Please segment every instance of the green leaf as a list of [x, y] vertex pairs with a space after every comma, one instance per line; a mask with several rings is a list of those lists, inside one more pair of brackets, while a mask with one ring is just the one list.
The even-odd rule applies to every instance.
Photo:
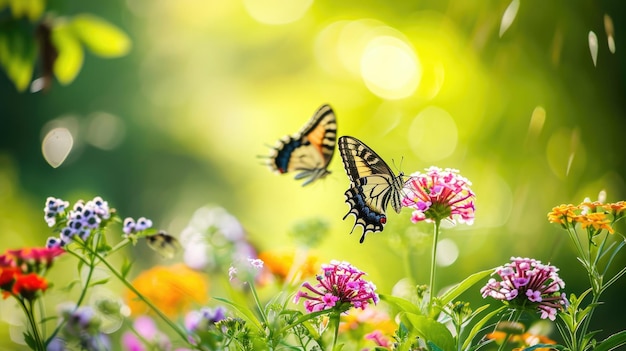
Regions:
[[522, 349], [524, 350], [522, 351], [532, 351], [538, 349], [544, 348], [560, 350], [565, 350], [565, 347], [561, 345], [547, 344], [537, 344], [527, 348]]
[[12, 12], [13, 17], [17, 18], [26, 17], [31, 21], [35, 21], [40, 18], [45, 8], [45, 4], [44, 0], [9, 0]]
[[253, 311], [246, 307], [247, 306], [240, 305], [229, 300], [223, 298], [217, 297], [213, 297], [217, 300], [226, 303], [234, 308], [245, 317], [246, 320], [251, 323], [256, 327], [258, 332], [261, 334], [263, 333], [263, 329], [260, 322], [258, 320]]
[[626, 345], [626, 330], [624, 330], [619, 332], [608, 337], [602, 341], [595, 347], [594, 351], [606, 351], [613, 350], [620, 346]]
[[14, 21], [10, 21], [0, 26], [0, 63], [4, 68], [9, 78], [14, 84], [18, 91], [23, 91], [28, 87], [31, 80], [35, 63], [36, 49], [34, 38], [30, 35], [30, 31]]
[[439, 297], [442, 306], [443, 306], [455, 299], [468, 289], [494, 272], [494, 269], [489, 269], [479, 272], [475, 273], [471, 275], [447, 291]]
[[131, 47], [131, 40], [122, 30], [101, 18], [88, 14], [81, 14], [75, 16], [70, 23], [75, 34], [92, 53], [104, 57], [119, 57], [128, 53]]
[[69, 25], [63, 23], [53, 27], [51, 35], [52, 42], [57, 50], [58, 54], [57, 58], [54, 63], [53, 70], [55, 75], [61, 84], [67, 85], [73, 81], [82, 67], [84, 57], [84, 53], [79, 41]]
[[472, 341], [478, 333], [482, 330], [483, 326], [489, 322], [489, 320], [502, 311], [507, 307], [502, 305], [501, 307], [491, 312], [485, 316], [473, 326], [464, 343], [463, 344], [462, 349], [466, 349], [470, 346]]
[[407, 300], [402, 298], [389, 295], [380, 294], [379, 296], [381, 300], [386, 302], [396, 310], [400, 313], [400, 311], [407, 312], [418, 315], [422, 314], [418, 306]]
[[455, 344], [453, 336], [446, 326], [430, 318], [423, 315], [417, 315], [409, 313], [404, 313], [399, 317], [407, 326], [409, 332], [422, 338], [427, 342], [429, 342], [435, 345], [442, 350], [451, 350], [455, 349]]
[[125, 258], [122, 265], [121, 269], [121, 273], [122, 277], [126, 278], [131, 269], [134, 262], [131, 261], [126, 258]]

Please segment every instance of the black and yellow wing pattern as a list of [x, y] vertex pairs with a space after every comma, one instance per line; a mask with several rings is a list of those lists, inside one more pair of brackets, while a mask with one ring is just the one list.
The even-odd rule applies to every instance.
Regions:
[[271, 170], [278, 173], [297, 172], [295, 179], [306, 179], [302, 185], [304, 186], [331, 173], [327, 168], [333, 156], [337, 135], [337, 125], [335, 113], [328, 104], [323, 104], [315, 113], [306, 125], [296, 134], [281, 138], [273, 148], [269, 157], [268, 164]]
[[387, 220], [386, 209], [389, 203], [398, 214], [402, 208], [401, 199], [404, 182], [402, 173], [396, 176], [380, 156], [369, 147], [356, 138], [348, 136], [341, 136], [338, 142], [338, 146], [346, 172], [351, 182], [349, 189], [345, 192], [346, 202], [350, 207], [349, 212], [344, 216], [344, 220], [352, 213], [357, 219], [351, 233], [358, 224], [364, 230], [359, 242], [363, 243], [365, 236], [368, 232], [378, 232], [382, 231]]

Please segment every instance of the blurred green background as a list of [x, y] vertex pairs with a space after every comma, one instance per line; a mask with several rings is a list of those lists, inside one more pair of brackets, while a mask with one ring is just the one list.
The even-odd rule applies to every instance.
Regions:
[[[504, 264], [512, 256], [532, 257], [559, 266], [568, 292], [582, 293], [588, 282], [564, 231], [547, 222], [546, 214], [559, 203], [577, 203], [606, 189], [608, 202], [625, 199], [624, 175], [626, 171], [624, 152], [626, 63], [620, 39], [625, 35], [626, 5], [619, 1], [522, 1], [510, 27], [500, 36], [501, 20], [510, 1], [416, 1], [412, 2], [300, 0], [168, 1], [118, 0], [95, 2], [49, 0], [47, 10], [66, 15], [92, 13], [116, 25], [131, 37], [133, 47], [127, 56], [107, 60], [87, 53], [82, 69], [73, 83], [64, 86], [55, 81], [47, 93], [18, 92], [6, 75], [0, 73], [0, 249], [39, 245], [51, 234], [42, 217], [46, 196], [60, 197], [71, 202], [100, 195], [123, 216], [146, 216], [176, 236], [198, 206], [217, 203], [239, 218], [259, 250], [293, 245], [287, 234], [296, 222], [319, 217], [330, 224], [330, 231], [319, 249], [325, 259], [347, 260], [368, 273], [383, 294], [405, 275], [402, 263], [407, 246], [398, 245], [398, 232], [415, 239], [410, 254], [419, 282], [427, 284], [430, 226], [409, 223], [410, 211], [390, 214], [386, 229], [358, 244], [360, 229], [349, 235], [354, 219], [341, 220], [348, 210], [343, 194], [349, 184], [338, 155], [330, 162], [331, 176], [304, 188], [289, 175], [278, 176], [269, 172], [262, 158], [280, 136], [296, 133], [322, 103], [331, 103], [337, 115], [339, 135], [354, 135], [376, 150], [395, 169], [409, 174], [432, 165], [455, 168], [472, 181], [477, 196], [475, 225], [444, 229], [446, 264], [438, 268], [440, 287], [457, 282], [473, 272]], [[624, 279], [609, 290], [594, 319], [601, 338], [625, 327]], [[41, 145], [44, 135], [55, 125], [70, 129], [75, 144], [67, 160], [55, 170], [43, 159]], [[604, 15], [613, 19], [616, 52], [609, 51]], [[593, 63], [588, 40], [589, 30], [598, 37], [597, 66]], [[465, 299], [481, 304], [478, 291]], [[618, 257], [617, 268], [626, 265], [624, 253]]]

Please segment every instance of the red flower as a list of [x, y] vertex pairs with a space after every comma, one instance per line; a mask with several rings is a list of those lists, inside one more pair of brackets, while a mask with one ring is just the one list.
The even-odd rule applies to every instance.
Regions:
[[29, 300], [34, 299], [35, 295], [38, 291], [44, 291], [48, 288], [48, 284], [46, 280], [42, 277], [34, 273], [27, 274], [17, 274], [15, 277], [16, 279], [13, 285], [12, 290], [15, 295], [20, 295]]
[[35, 248], [26, 248], [14, 250], [8, 250], [4, 255], [0, 256], [0, 266], [3, 265], [21, 268], [22, 272], [25, 273], [35, 272], [39, 273], [44, 269], [50, 268], [54, 259], [66, 251], [58, 247], [54, 248], [37, 247]]
[[15, 276], [20, 273], [19, 269], [18, 269], [14, 267], [4, 267], [0, 266], [0, 289], [5, 290], [9, 290], [11, 286], [15, 279]]

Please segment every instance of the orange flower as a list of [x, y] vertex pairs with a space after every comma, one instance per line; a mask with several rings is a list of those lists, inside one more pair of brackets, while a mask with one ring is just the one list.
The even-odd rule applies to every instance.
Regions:
[[[189, 268], [183, 264], [177, 264], [169, 267], [163, 266], [156, 266], [141, 273], [132, 283], [137, 290], [155, 306], [168, 316], [173, 317], [189, 308], [193, 304], [203, 304], [207, 302], [208, 298], [208, 283], [203, 275]], [[133, 315], [139, 315], [148, 313], [150, 311], [148, 306], [133, 293], [129, 291], [127, 294], [127, 301]]]
[[560, 224], [564, 227], [573, 222], [577, 216], [574, 210], [578, 210], [578, 207], [571, 204], [563, 204], [556, 207], [555, 206], [549, 214], [548, 212], [548, 219], [550, 223], [556, 223]]
[[590, 226], [592, 226], [595, 230], [599, 230], [606, 229], [609, 233], [614, 234], [614, 229], [610, 226], [610, 221], [607, 217], [605, 212], [594, 212], [592, 213], [588, 213], [584, 215], [579, 216], [577, 221], [581, 223], [582, 230]]
[[614, 216], [619, 217], [621, 216], [626, 209], [626, 202], [624, 201], [618, 201], [620, 202], [606, 204], [604, 205], [604, 209], [611, 212]]
[[23, 296], [26, 300], [31, 300], [35, 298], [38, 291], [44, 291], [48, 288], [48, 284], [46, 280], [42, 277], [33, 272], [28, 274], [16, 274], [15, 277], [16, 279], [12, 287], [13, 294]]
[[271, 272], [282, 280], [287, 279], [290, 273], [293, 277], [300, 273], [300, 278], [310, 277], [316, 274], [320, 267], [319, 259], [316, 255], [309, 253], [305, 255], [298, 255], [296, 260], [296, 252], [293, 250], [282, 249], [284, 250], [273, 250], [261, 252], [258, 257], [264, 262], [264, 264]]
[[[508, 343], [514, 343], [519, 345], [519, 348], [514, 348], [513, 351], [520, 351], [532, 346], [539, 344], [556, 344], [556, 342], [547, 337], [542, 335], [538, 335], [528, 332], [522, 333], [518, 333], [512, 330], [507, 330], [510, 332], [500, 331], [495, 331], [486, 335], [487, 339], [492, 339], [500, 343], [504, 342], [508, 338]], [[553, 350], [553, 348], [537, 348], [536, 351], [548, 351]], [[522, 328], [523, 331], [524, 326], [519, 323], [514, 323]]]

